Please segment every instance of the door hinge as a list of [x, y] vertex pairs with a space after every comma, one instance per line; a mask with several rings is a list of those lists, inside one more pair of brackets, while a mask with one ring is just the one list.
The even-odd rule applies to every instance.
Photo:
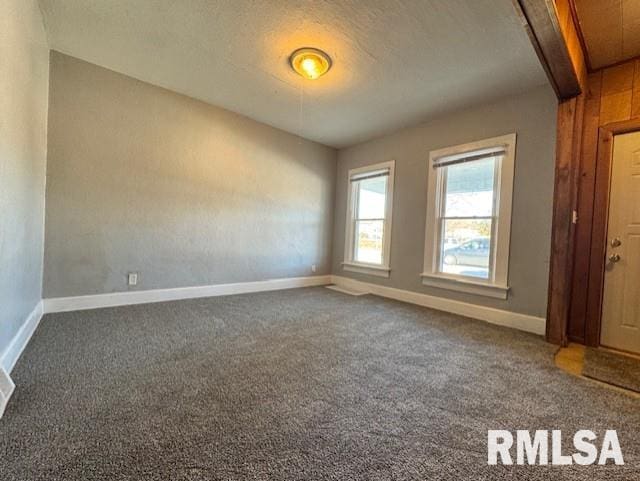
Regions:
[[573, 224], [577, 224], [578, 222], [578, 212], [575, 210], [573, 210], [572, 213], [572, 222]]

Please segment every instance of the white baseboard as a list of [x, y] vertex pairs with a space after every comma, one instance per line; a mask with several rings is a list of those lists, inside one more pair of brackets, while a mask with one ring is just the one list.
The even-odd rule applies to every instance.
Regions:
[[369, 294], [368, 292], [364, 292], [347, 289], [348, 288], [338, 286], [338, 285], [333, 284], [331, 285], [326, 286], [326, 288], [332, 290], [353, 296], [357, 296], [356, 297], [365, 295]]
[[185, 299], [219, 296], [294, 288], [326, 285], [331, 283], [331, 275], [276, 279], [260, 281], [202, 286], [122, 292], [104, 294], [44, 299], [44, 313], [62, 312], [129, 305], [160, 302]]
[[0, 419], [3, 416], [5, 409], [12, 394], [15, 388], [15, 386], [12, 380], [7, 372], [4, 367], [0, 367]]
[[410, 291], [363, 282], [348, 278], [334, 275], [332, 279], [332, 283], [342, 288], [350, 290], [361, 291], [380, 296], [431, 308], [485, 321], [494, 324], [513, 328], [541, 335], [545, 334], [546, 319], [542, 318], [478, 305]]
[[14, 391], [15, 386], [10, 376], [10, 374], [39, 324], [43, 314], [43, 304], [40, 300], [26, 319], [8, 346], [0, 356], [0, 418], [2, 417], [9, 400]]
[[12, 340], [9, 345], [2, 354], [0, 358], [0, 367], [4, 368], [6, 372], [10, 374], [17, 361], [28, 343], [39, 324], [43, 314], [43, 302], [39, 301], [36, 305]]

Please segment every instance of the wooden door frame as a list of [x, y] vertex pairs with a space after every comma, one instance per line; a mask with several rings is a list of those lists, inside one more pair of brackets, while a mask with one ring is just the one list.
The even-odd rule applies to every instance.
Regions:
[[613, 157], [614, 136], [640, 131], [640, 119], [626, 121], [612, 123], [599, 127], [599, 134], [596, 172], [595, 179], [595, 192], [593, 214], [591, 221], [591, 243], [589, 273], [589, 279], [587, 287], [587, 304], [585, 324], [585, 345], [596, 347], [600, 345], [600, 338], [602, 318], [602, 305], [604, 286], [604, 277], [606, 265], [607, 237], [609, 207], [611, 184], [611, 172]]

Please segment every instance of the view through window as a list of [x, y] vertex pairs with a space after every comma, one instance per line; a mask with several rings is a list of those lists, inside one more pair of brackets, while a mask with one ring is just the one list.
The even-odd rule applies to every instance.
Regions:
[[354, 262], [382, 265], [383, 261], [383, 243], [386, 209], [386, 201], [388, 181], [389, 176], [388, 172], [371, 175], [373, 176], [353, 180], [353, 189], [355, 203], [354, 208], [354, 247], [353, 258]]
[[439, 254], [440, 264], [439, 269], [442, 273], [486, 279], [490, 279], [492, 242], [492, 235], [495, 217], [495, 189], [497, 156], [470, 161], [465, 161], [437, 168], [442, 178], [442, 188], [441, 209], [439, 221], [440, 227]]

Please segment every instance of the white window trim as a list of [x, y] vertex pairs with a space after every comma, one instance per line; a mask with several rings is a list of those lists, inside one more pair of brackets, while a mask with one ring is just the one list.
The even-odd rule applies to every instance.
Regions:
[[[513, 187], [515, 165], [516, 133], [493, 138], [437, 150], [430, 152], [428, 167], [428, 198], [426, 222], [424, 268], [421, 276], [424, 285], [501, 299], [507, 299], [509, 290], [508, 275]], [[498, 221], [493, 234], [495, 238], [492, 254], [492, 278], [486, 280], [448, 274], [438, 272], [438, 240], [436, 220], [439, 209], [439, 198], [442, 186], [438, 185], [439, 177], [433, 169], [433, 161], [442, 157], [457, 155], [504, 145], [506, 151], [498, 169], [499, 181], [499, 192], [497, 192], [496, 204], [498, 216]]]
[[[390, 255], [392, 222], [395, 169], [395, 160], [384, 162], [348, 170], [347, 183], [348, 192], [346, 218], [344, 260], [341, 265], [345, 271], [367, 274], [375, 276], [388, 278], [390, 275]], [[373, 172], [385, 169], [389, 170], [385, 208], [385, 216], [383, 233], [382, 265], [357, 262], [353, 260], [354, 226], [354, 203], [353, 192], [354, 188], [351, 179], [353, 176], [369, 172]]]

